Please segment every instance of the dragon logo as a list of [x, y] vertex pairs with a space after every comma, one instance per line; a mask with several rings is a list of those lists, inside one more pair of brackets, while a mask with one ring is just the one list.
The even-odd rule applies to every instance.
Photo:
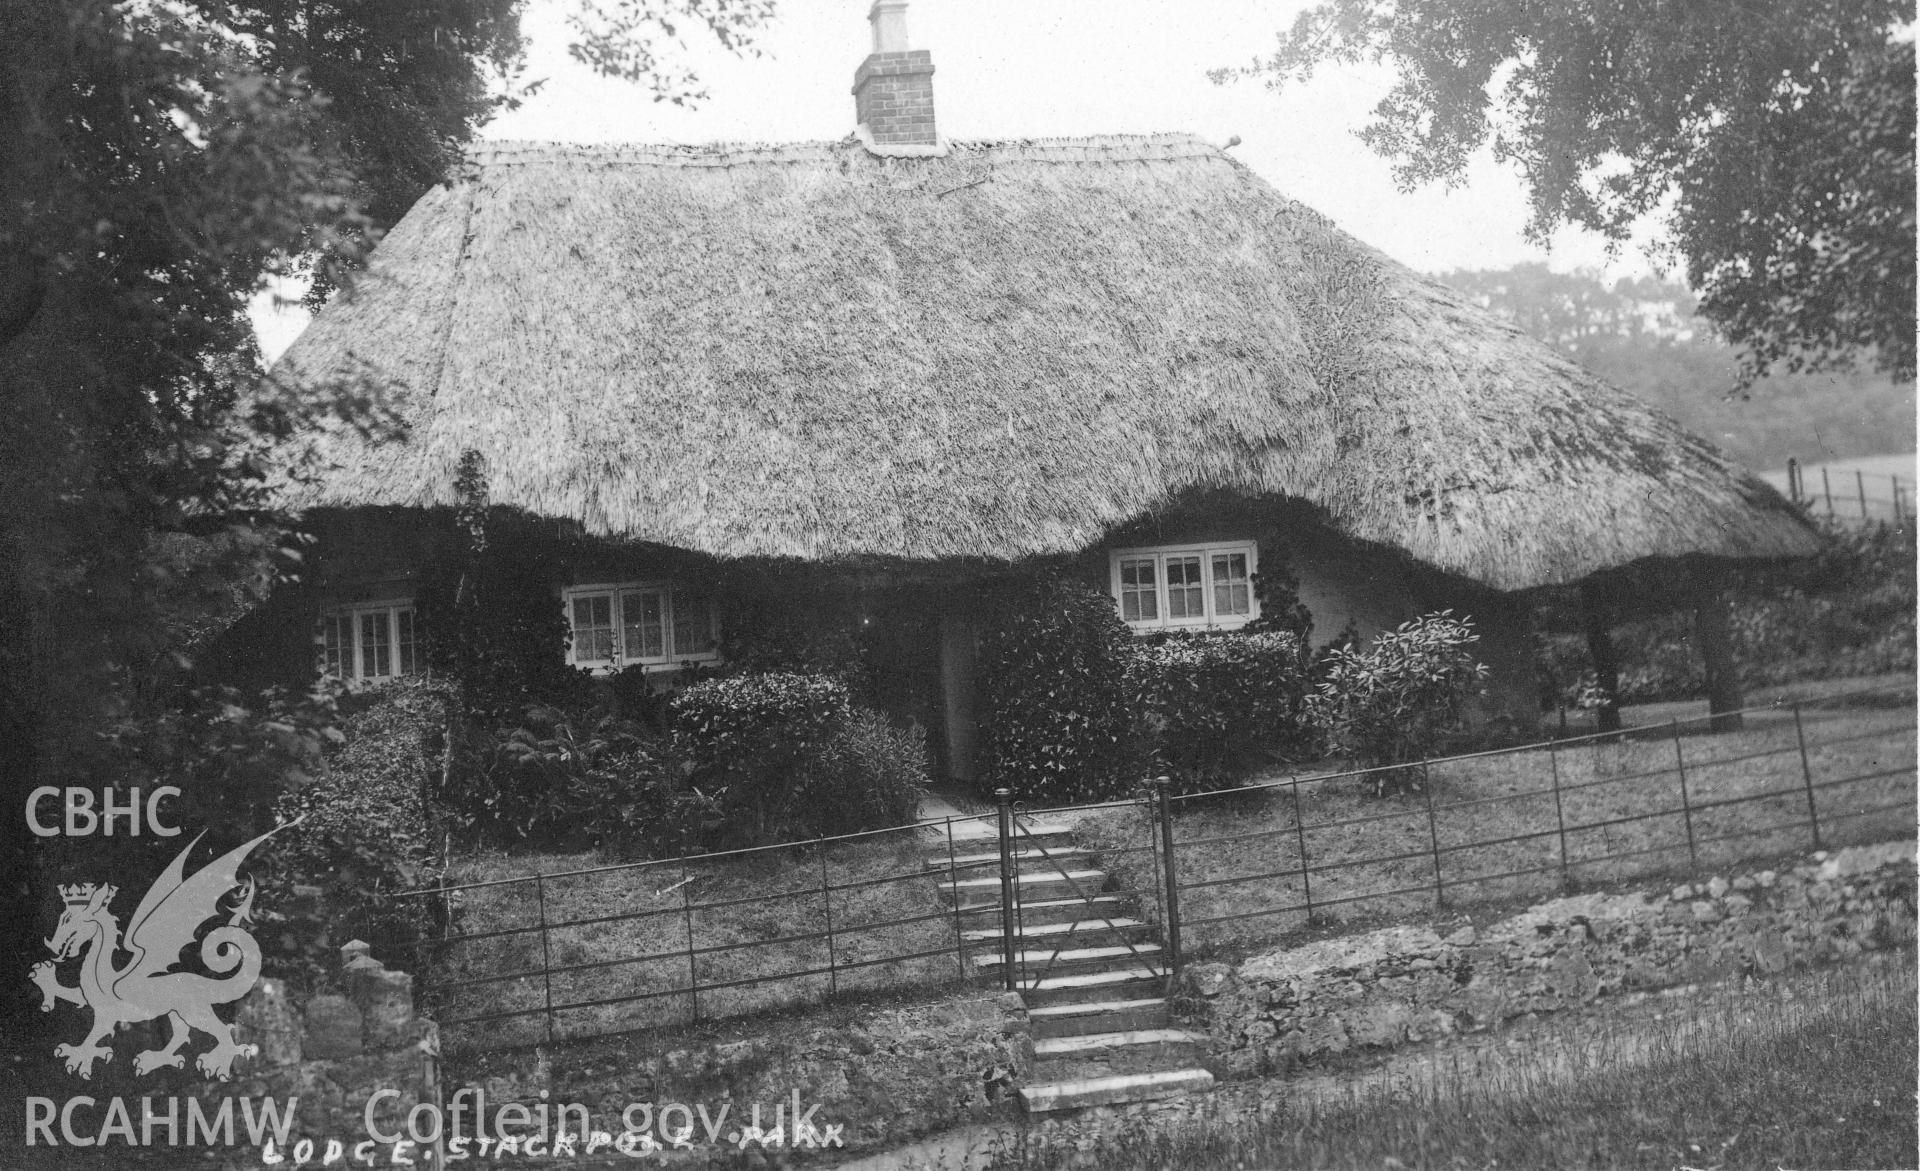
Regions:
[[[90, 1080], [95, 1061], [111, 1062], [114, 1052], [104, 1042], [125, 1026], [167, 1016], [172, 1035], [163, 1047], [136, 1055], [133, 1072], [141, 1075], [162, 1067], [184, 1068], [181, 1050], [196, 1029], [213, 1037], [213, 1047], [198, 1057], [196, 1067], [207, 1076], [228, 1081], [235, 1057], [257, 1054], [257, 1046], [235, 1044], [232, 1027], [218, 1018], [213, 1006], [241, 999], [258, 980], [262, 960], [257, 942], [240, 924], [249, 921], [255, 884], [237, 879], [239, 866], [263, 840], [287, 826], [283, 825], [240, 846], [187, 877], [185, 859], [204, 835], [197, 835], [150, 887], [130, 919], [124, 940], [109, 906], [118, 888], [90, 883], [60, 887], [65, 907], [52, 938], [45, 941], [55, 960], [36, 963], [29, 974], [43, 992], [42, 1011], [50, 1011], [59, 1000], [93, 1009], [93, 1028], [79, 1044], [59, 1044], [54, 1050], [69, 1072]], [[214, 976], [175, 969], [203, 926], [221, 915], [219, 903], [235, 889], [241, 892], [225, 923], [211, 929], [200, 943], [200, 961]], [[77, 986], [58, 984], [55, 962], [82, 957]], [[128, 963], [115, 967], [116, 952], [132, 953]]]

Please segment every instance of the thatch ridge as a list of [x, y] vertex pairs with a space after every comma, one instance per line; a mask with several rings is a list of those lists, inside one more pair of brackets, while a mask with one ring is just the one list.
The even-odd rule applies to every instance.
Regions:
[[588, 532], [729, 556], [1013, 558], [1075, 551], [1190, 491], [1212, 489], [1309, 500], [1339, 529], [1502, 589], [1562, 582], [1654, 555], [1769, 556], [1809, 552], [1815, 540], [1789, 504], [1709, 445], [1448, 289], [1366, 248], [1198, 138], [1168, 135], [952, 143], [946, 158], [878, 159], [855, 143], [598, 147], [494, 142], [479, 148], [464, 179], [428, 194], [390, 234], [352, 295], [323, 311], [279, 368], [300, 383], [366, 371], [388, 384], [414, 439], [378, 445], [342, 431], [320, 445], [336, 469], [288, 501], [310, 507], [449, 506], [462, 452], [482, 453], [493, 503], [578, 521]]

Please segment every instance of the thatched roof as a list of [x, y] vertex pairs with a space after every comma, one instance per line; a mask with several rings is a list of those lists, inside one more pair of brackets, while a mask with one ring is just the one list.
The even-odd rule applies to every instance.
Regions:
[[409, 443], [370, 443], [344, 431], [322, 442], [333, 471], [289, 501], [307, 507], [452, 505], [462, 452], [482, 454], [493, 503], [577, 521], [589, 532], [730, 556], [1016, 558], [1078, 550], [1188, 491], [1211, 489], [1306, 499], [1338, 529], [1504, 590], [1564, 581], [1650, 556], [1802, 554], [1815, 538], [1775, 492], [1699, 439], [1453, 292], [1361, 245], [1215, 148], [1185, 135], [954, 144], [943, 158], [878, 158], [855, 142], [762, 147], [490, 145], [465, 180], [426, 195], [383, 242], [358, 288], [320, 314], [279, 368], [303, 383], [365, 372], [387, 384], [412, 429]]

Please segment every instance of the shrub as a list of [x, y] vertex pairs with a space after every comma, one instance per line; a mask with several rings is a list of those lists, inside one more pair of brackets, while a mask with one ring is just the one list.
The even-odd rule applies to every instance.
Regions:
[[[343, 742], [310, 785], [281, 797], [275, 811], [282, 820], [303, 819], [298, 827], [274, 838], [269, 849], [257, 855], [266, 896], [259, 901], [260, 934], [270, 971], [310, 987], [329, 978], [337, 958], [332, 950], [352, 935], [368, 941], [383, 960], [412, 971], [416, 963], [414, 944], [423, 936], [427, 906], [420, 900], [391, 901], [384, 896], [432, 881], [435, 855], [425, 795], [441, 764], [448, 697], [445, 687], [427, 679], [407, 679], [384, 686], [343, 722]], [[319, 887], [318, 904], [297, 897], [295, 886]]]
[[680, 853], [702, 845], [719, 821], [715, 802], [685, 781], [686, 770], [669, 741], [652, 735], [640, 723], [593, 709], [571, 714], [553, 706], [533, 705], [510, 725], [487, 731], [466, 730], [461, 764], [438, 795], [440, 803], [470, 836], [500, 844], [564, 850], [595, 848], [652, 856]]
[[866, 641], [858, 614], [844, 605], [844, 599], [825, 591], [818, 583], [804, 579], [792, 581], [776, 577], [752, 583], [759, 587], [740, 591], [729, 598], [721, 638], [723, 673], [733, 675], [799, 674], [834, 678], [845, 684], [851, 697], [867, 697], [872, 684]]
[[711, 679], [686, 688], [670, 703], [675, 744], [687, 762], [693, 783], [715, 800], [731, 838], [757, 843], [808, 838], [904, 824], [915, 819], [926, 782], [924, 744], [887, 726], [881, 716], [851, 703], [846, 684], [836, 678], [788, 672]]
[[1045, 575], [1007, 593], [998, 609], [1006, 617], [983, 636], [979, 667], [982, 683], [979, 754], [984, 791], [1007, 788], [1019, 799], [1065, 803], [1095, 801], [1118, 795], [1136, 784], [1147, 766], [1141, 738], [1136, 734], [1128, 667], [1134, 651], [1133, 637], [1118, 616], [1111, 599], [1080, 584]]
[[1166, 770], [1183, 792], [1216, 789], [1239, 783], [1270, 752], [1296, 756], [1309, 754], [1318, 739], [1303, 707], [1312, 689], [1299, 636], [1277, 632], [1246, 634], [1177, 635], [1137, 648], [1132, 664], [1133, 680], [1143, 721], [1153, 737], [1156, 767]]
[[823, 829], [821, 834], [903, 825], [917, 820], [927, 784], [925, 734], [917, 729], [898, 729], [877, 712], [856, 706], [838, 735], [829, 744], [818, 773], [810, 777], [807, 794], [820, 813], [832, 817], [840, 828]]
[[[1462, 730], [1465, 703], [1477, 690], [1488, 669], [1473, 659], [1471, 647], [1478, 639], [1469, 622], [1444, 611], [1407, 621], [1393, 631], [1380, 634], [1361, 650], [1337, 649], [1328, 656], [1325, 675], [1307, 706], [1335, 749], [1367, 768], [1405, 763], [1435, 755], [1448, 737]], [[1412, 770], [1391, 769], [1374, 774], [1377, 794], [1418, 784]]]
[[569, 776], [556, 803], [555, 824], [568, 827], [567, 832], [548, 835], [561, 848], [595, 848], [623, 856], [650, 858], [673, 857], [695, 852], [714, 840], [724, 826], [724, 815], [717, 800], [687, 781], [685, 764], [673, 753], [670, 741], [658, 740], [646, 744], [628, 743], [609, 749], [575, 775]]

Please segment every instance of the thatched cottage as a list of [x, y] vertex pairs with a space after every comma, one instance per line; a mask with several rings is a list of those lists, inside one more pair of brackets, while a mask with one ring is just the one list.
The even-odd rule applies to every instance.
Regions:
[[315, 437], [323, 474], [288, 491], [351, 555], [339, 556], [313, 607], [323, 667], [356, 679], [417, 670], [408, 518], [448, 518], [461, 502], [462, 469], [481, 469], [490, 507], [551, 522], [592, 552], [554, 560], [548, 597], [570, 628], [569, 662], [583, 669], [664, 672], [720, 654], [733, 572], [776, 564], [816, 572], [814, 594], [898, 629], [896, 702], [930, 727], [945, 771], [969, 775], [978, 613], [964, 584], [1039, 561], [1077, 567], [1137, 630], [1232, 629], [1257, 614], [1260, 561], [1284, 551], [1324, 639], [1349, 624], [1364, 633], [1446, 605], [1478, 619], [1499, 702], [1524, 719], [1538, 714], [1521, 592], [1652, 558], [1779, 556], [1811, 551], [1814, 537], [1776, 492], [1698, 438], [1452, 291], [1357, 242], [1213, 146], [1184, 134], [955, 143], [936, 134], [929, 54], [905, 49], [895, 4], [875, 5], [875, 50], [855, 73], [857, 131], [842, 142], [712, 146], [483, 144], [458, 182], [428, 193], [386, 237], [364, 279], [320, 314], [276, 371], [298, 385], [365, 379], [380, 389], [408, 427], [405, 442], [342, 430]]

